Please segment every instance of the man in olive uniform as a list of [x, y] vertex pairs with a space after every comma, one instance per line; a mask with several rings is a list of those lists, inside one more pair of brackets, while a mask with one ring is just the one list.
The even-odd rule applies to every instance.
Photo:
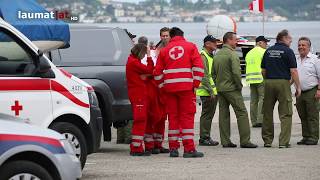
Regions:
[[235, 32], [227, 32], [222, 39], [224, 44], [222, 48], [216, 55], [214, 59], [213, 68], [213, 79], [216, 85], [218, 91], [219, 105], [219, 124], [221, 144], [226, 148], [234, 148], [238, 146], [230, 141], [230, 113], [229, 106], [232, 106], [236, 114], [238, 126], [240, 137], [240, 148], [255, 148], [258, 146], [250, 142], [250, 128], [248, 115], [241, 92], [242, 88], [240, 66], [240, 60], [238, 56], [235, 51], [237, 43], [237, 38]]
[[302, 129], [302, 133], [303, 139], [296, 144], [301, 145], [317, 145], [319, 138], [319, 109], [320, 87], [320, 59], [315, 55], [310, 52], [311, 42], [309, 38], [305, 37], [301, 37], [298, 42], [298, 48], [299, 54], [297, 57], [297, 67], [302, 91], [301, 96], [297, 100], [296, 108], [297, 108], [299, 116], [301, 120]]
[[250, 116], [252, 127], [262, 127], [262, 119], [263, 121], [262, 109], [264, 94], [264, 88], [263, 77], [261, 71], [261, 63], [262, 59], [267, 47], [267, 43], [270, 41], [263, 36], [260, 36], [256, 38], [256, 47], [255, 47], [248, 52], [245, 58], [246, 64], [246, 82], [251, 85], [250, 86]]
[[301, 90], [299, 80], [295, 55], [292, 49], [290, 49], [290, 45], [292, 41], [292, 38], [287, 30], [283, 30], [279, 32], [276, 39], [277, 43], [273, 46], [267, 49], [264, 55], [261, 66], [263, 75], [265, 79], [265, 94], [263, 108], [263, 114], [264, 114], [262, 130], [262, 137], [264, 141], [264, 147], [271, 147], [274, 136], [273, 111], [276, 102], [279, 102], [278, 106], [279, 116], [281, 124], [281, 131], [279, 139], [279, 148], [289, 148], [290, 146], [291, 131], [292, 125], [292, 95], [290, 85], [291, 78], [295, 84], [296, 90], [296, 96], [299, 97], [301, 93]]
[[204, 38], [204, 46], [201, 52], [201, 56], [204, 66], [204, 76], [200, 85], [196, 92], [197, 96], [201, 96], [200, 97], [202, 104], [202, 110], [200, 118], [200, 134], [199, 145], [206, 146], [216, 146], [219, 144], [217, 141], [213, 141], [210, 136], [212, 121], [215, 113], [218, 100], [216, 96], [217, 92], [214, 82], [212, 78], [213, 53], [217, 48], [217, 43], [218, 39], [215, 38], [211, 35], [209, 35]]

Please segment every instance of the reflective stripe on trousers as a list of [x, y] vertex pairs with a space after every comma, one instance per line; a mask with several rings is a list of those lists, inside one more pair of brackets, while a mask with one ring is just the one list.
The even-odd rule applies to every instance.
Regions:
[[189, 140], [187, 139], [193, 140], [194, 136], [192, 135], [186, 135], [182, 136], [183, 141], [184, 140]]
[[153, 142], [154, 140], [152, 135], [150, 134], [145, 134], [144, 137], [144, 141], [147, 142]]
[[141, 140], [141, 141], [145, 138], [142, 136], [132, 135], [132, 140]]
[[194, 129], [182, 129], [182, 133], [194, 133]]
[[155, 133], [154, 132], [153, 137], [154, 141], [161, 142], [163, 141], [163, 138], [161, 134]]
[[184, 140], [192, 139], [193, 141], [194, 135], [194, 129], [182, 129], [182, 135], [183, 133], [182, 138]]
[[169, 130], [168, 133], [168, 140], [171, 141], [177, 141], [178, 139], [179, 134], [180, 136], [180, 130]]

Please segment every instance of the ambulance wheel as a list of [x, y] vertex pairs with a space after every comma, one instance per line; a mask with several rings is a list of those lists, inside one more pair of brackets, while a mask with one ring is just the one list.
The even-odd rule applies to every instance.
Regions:
[[46, 169], [39, 165], [33, 162], [29, 161], [18, 160], [16, 161], [9, 162], [3, 165], [0, 169], [1, 178], [0, 179], [6, 179], [4, 180], [13, 179], [34, 180], [53, 180], [53, 179]]
[[79, 128], [72, 124], [67, 122], [58, 122], [51, 125], [50, 128], [64, 135], [65, 138], [69, 141], [73, 148], [76, 156], [80, 159], [81, 165], [81, 166], [83, 169], [86, 162], [87, 156], [87, 151], [86, 140], [83, 134]]

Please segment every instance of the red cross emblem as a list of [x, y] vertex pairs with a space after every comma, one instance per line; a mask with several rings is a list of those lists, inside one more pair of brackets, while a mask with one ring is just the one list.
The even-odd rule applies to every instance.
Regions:
[[176, 60], [180, 58], [184, 55], [184, 51], [183, 47], [180, 46], [176, 46], [172, 48], [169, 50], [169, 55], [171, 59]]
[[16, 100], [14, 105], [12, 107], [11, 105], [11, 110], [14, 111], [15, 111], [15, 116], [19, 116], [19, 112], [23, 110], [23, 106], [19, 105], [19, 101], [17, 100]]

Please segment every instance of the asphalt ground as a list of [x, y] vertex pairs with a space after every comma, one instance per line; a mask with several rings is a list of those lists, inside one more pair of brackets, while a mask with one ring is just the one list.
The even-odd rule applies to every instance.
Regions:
[[[272, 148], [264, 148], [261, 136], [261, 128], [251, 128], [251, 141], [258, 144], [260, 148], [254, 149], [244, 149], [240, 148], [228, 149], [224, 148], [220, 145], [215, 147], [209, 147], [197, 146], [198, 151], [203, 151], [206, 157], [194, 159], [186, 159], [182, 157], [176, 158], [169, 158], [167, 154], [153, 155], [149, 157], [133, 157], [129, 156], [129, 145], [119, 145], [115, 143], [116, 139], [116, 129], [113, 130], [113, 138], [111, 142], [102, 142], [100, 152], [88, 156], [87, 162], [83, 172], [83, 180], [95, 179], [99, 180], [112, 179], [121, 179], [154, 180], [158, 179], [165, 180], [174, 179], [221, 180], [235, 180], [233, 179], [245, 180], [320, 180], [320, 145], [314, 146], [301, 146], [296, 144], [301, 138], [301, 125], [295, 107], [294, 109], [292, 135], [291, 142], [293, 148], [283, 149], [278, 149], [278, 139], [280, 130], [277, 105], [274, 112], [275, 126], [275, 138]], [[232, 124], [232, 141], [239, 145], [239, 137], [235, 115], [232, 110], [231, 118]], [[219, 141], [218, 114], [218, 110], [212, 123], [212, 138]], [[198, 105], [195, 120], [195, 141], [197, 142], [199, 138], [199, 116], [202, 108]], [[248, 99], [249, 89], [245, 87], [243, 92], [245, 99]], [[249, 111], [249, 101], [244, 102]], [[167, 138], [164, 145], [168, 148]], [[180, 157], [184, 151], [180, 149]]]

